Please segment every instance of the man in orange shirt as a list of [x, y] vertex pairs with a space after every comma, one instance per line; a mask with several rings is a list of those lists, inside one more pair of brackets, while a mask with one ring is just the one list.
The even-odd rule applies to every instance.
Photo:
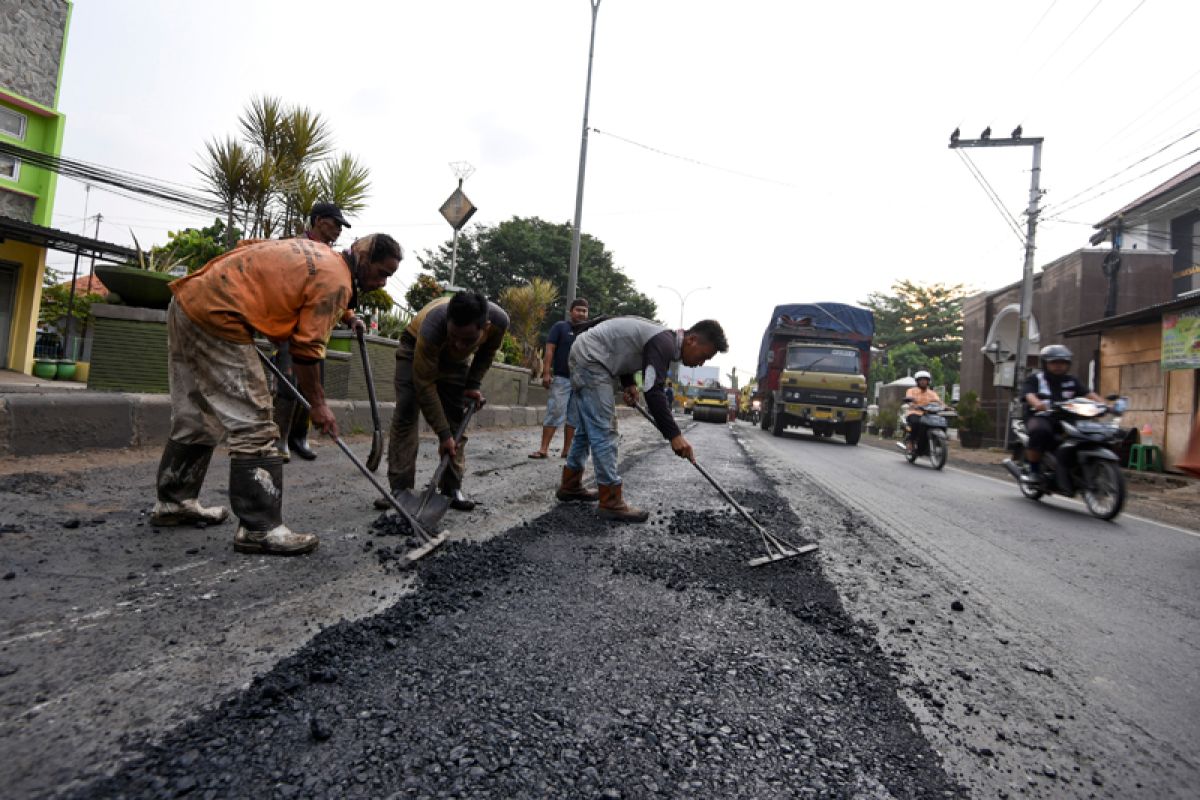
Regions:
[[223, 434], [227, 435], [231, 459], [229, 490], [232, 507], [240, 522], [233, 545], [240, 552], [290, 555], [310, 552], [319, 544], [315, 535], [291, 532], [282, 522], [282, 456], [274, 446], [280, 432], [272, 419], [272, 405], [266, 378], [253, 343], [255, 332], [275, 342], [288, 342], [299, 387], [312, 406], [311, 419], [320, 430], [337, 435], [336, 421], [324, 398], [319, 367], [330, 333], [357, 291], [381, 289], [404, 257], [400, 244], [384, 233], [362, 238], [340, 255], [325, 245], [302, 239], [257, 242], [241, 246], [209, 262], [203, 269], [170, 284], [174, 297], [167, 315], [172, 426], [159, 467], [153, 525], [172, 525], [222, 522], [227, 509], [202, 507], [197, 500], [213, 450]]
[[906, 446], [909, 452], [919, 448], [924, 443], [920, 440], [924, 435], [923, 428], [918, 424], [921, 416], [925, 413], [918, 407], [930, 403], [941, 403], [940, 397], [937, 392], [930, 388], [931, 380], [931, 374], [924, 370], [919, 370], [914, 375], [917, 385], [908, 389], [906, 393], [905, 404], [909, 406], [906, 421], [910, 432], [906, 439]]

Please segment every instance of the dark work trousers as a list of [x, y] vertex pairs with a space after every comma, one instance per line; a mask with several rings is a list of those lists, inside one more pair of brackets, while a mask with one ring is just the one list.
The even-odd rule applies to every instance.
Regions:
[[1032, 416], [1026, 420], [1026, 429], [1028, 436], [1028, 448], [1039, 453], [1043, 453], [1053, 448], [1055, 433], [1054, 423], [1046, 417]]
[[922, 415], [915, 414], [911, 414], [906, 417], [906, 422], [910, 429], [910, 438], [919, 450], [922, 446], [926, 437], [924, 427], [920, 425], [920, 420]]
[[[294, 375], [293, 364], [290, 354], [289, 342], [285, 341], [277, 345], [277, 352], [273, 359], [275, 364], [294, 386], [299, 389]], [[285, 387], [277, 386], [274, 394], [292, 400], [292, 396]], [[322, 386], [324, 385], [325, 371], [325, 362], [323, 358], [320, 362], [320, 377]]]
[[[390, 428], [388, 451], [388, 482], [393, 492], [414, 488], [419, 441], [420, 408], [413, 380], [413, 353], [416, 346], [405, 336], [398, 347], [394, 384], [396, 403]], [[456, 362], [444, 356], [439, 364], [436, 386], [442, 409], [454, 433], [463, 419], [465, 412], [463, 396], [469, 361]], [[465, 468], [465, 444], [468, 439], [464, 436], [450, 465], [440, 483], [439, 489], [449, 492], [460, 489]]]

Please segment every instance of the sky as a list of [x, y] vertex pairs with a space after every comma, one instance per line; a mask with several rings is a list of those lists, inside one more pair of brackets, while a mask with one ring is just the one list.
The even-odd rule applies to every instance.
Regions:
[[[953, 128], [972, 139], [988, 125], [1001, 137], [1020, 124], [1026, 136], [1044, 136], [1041, 178], [1043, 212], [1036, 236], [1038, 266], [1087, 245], [1092, 225], [1200, 158], [1200, 67], [1194, 48], [1200, 4], [1173, 0], [1093, 0], [811, 3], [788, 0], [599, 0], [582, 230], [606, 243], [619, 267], [658, 304], [659, 319], [672, 325], [715, 317], [725, 327], [731, 350], [709, 363], [752, 375], [762, 334], [775, 304], [820, 301], [859, 303], [899, 281], [962, 283], [977, 291], [1020, 280], [1025, 247], [1011, 225], [1024, 232], [1032, 147], [966, 150], [1005, 211], [998, 210], [947, 140]], [[574, 217], [591, 16], [590, 0], [397, 0], [390, 2], [75, 0], [58, 107], [67, 117], [63, 156], [200, 188], [195, 169], [207, 140], [236, 132], [238, 116], [252, 96], [266, 94], [319, 111], [333, 127], [337, 150], [354, 154], [371, 169], [372, 197], [347, 234], [386, 231], [410, 253], [387, 288], [399, 298], [420, 269], [415, 255], [448, 240], [452, 232], [437, 210], [457, 184], [449, 163], [467, 161], [476, 169], [463, 188], [479, 210], [472, 222], [493, 225], [517, 215], [568, 223]], [[98, 238], [118, 243], [162, 244], [170, 230], [211, 223], [211, 218], [137, 202], [63, 178], [59, 182], [54, 227], [96, 234], [93, 214], [103, 214]], [[70, 258], [58, 253], [50, 265], [70, 270]]]

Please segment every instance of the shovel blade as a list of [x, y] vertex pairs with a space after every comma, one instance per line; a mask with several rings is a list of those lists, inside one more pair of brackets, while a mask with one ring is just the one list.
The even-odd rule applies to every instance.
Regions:
[[406, 511], [424, 528], [432, 533], [437, 527], [450, 505], [451, 498], [436, 492], [428, 490], [423, 495], [418, 495], [409, 490], [397, 495], [397, 500]]

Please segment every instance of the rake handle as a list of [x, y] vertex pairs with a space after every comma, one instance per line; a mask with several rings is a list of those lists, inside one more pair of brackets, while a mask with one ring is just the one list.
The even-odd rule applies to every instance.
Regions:
[[[454, 434], [454, 439], [456, 446], [460, 444], [470, 420], [478, 407], [476, 401], [471, 401], [468, 405], [462, 420]], [[430, 486], [436, 486], [444, 475], [446, 470], [449, 466], [451, 459], [449, 453], [442, 456], [430, 482]]]

